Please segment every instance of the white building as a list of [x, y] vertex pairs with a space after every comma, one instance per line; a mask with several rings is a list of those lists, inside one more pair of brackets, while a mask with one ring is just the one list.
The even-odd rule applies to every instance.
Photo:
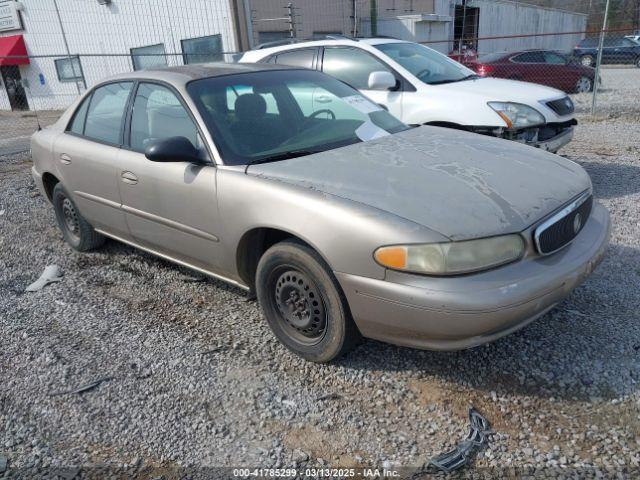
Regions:
[[[21, 109], [38, 110], [64, 108], [85, 88], [112, 74], [153, 65], [171, 65], [224, 59], [223, 52], [234, 52], [239, 50], [239, 41], [234, 23], [238, 17], [234, 12], [234, 2], [225, 0], [57, 0], [0, 0], [0, 70], [2, 81], [0, 88], [0, 110]], [[30, 59], [14, 57], [23, 44]]]
[[[580, 32], [586, 28], [586, 15], [554, 9], [542, 8], [506, 0], [0, 0], [0, 110], [44, 110], [64, 108], [82, 91], [111, 74], [157, 65], [170, 65], [232, 59], [229, 52], [243, 51], [262, 41], [278, 39], [292, 35], [304, 39], [333, 33], [367, 35], [375, 33], [413, 41], [424, 42], [446, 54], [456, 49], [461, 35], [465, 38], [481, 38], [470, 46], [483, 53], [531, 48], [571, 49], [583, 35], [545, 35], [556, 32]], [[293, 22], [287, 16], [288, 11], [293, 13]], [[290, 1], [295, 8], [285, 8]]]

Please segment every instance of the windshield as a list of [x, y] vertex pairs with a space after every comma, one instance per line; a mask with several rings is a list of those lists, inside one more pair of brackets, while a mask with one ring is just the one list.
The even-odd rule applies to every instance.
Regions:
[[459, 81], [476, 77], [475, 72], [454, 61], [442, 54], [420, 44], [419, 43], [387, 43], [375, 45], [375, 47], [384, 53], [407, 70], [424, 83], [433, 84], [449, 83]]
[[226, 164], [241, 165], [265, 161], [274, 161], [323, 151], [392, 134], [409, 128], [385, 110], [342, 82], [319, 72], [300, 70], [280, 70], [239, 74], [208, 78], [191, 82], [187, 88], [203, 118]]

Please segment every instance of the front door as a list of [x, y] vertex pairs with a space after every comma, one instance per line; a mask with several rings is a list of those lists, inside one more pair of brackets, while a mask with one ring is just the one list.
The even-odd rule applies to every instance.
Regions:
[[12, 110], [29, 110], [29, 107], [26, 95], [22, 82], [20, 71], [18, 66], [12, 65], [10, 66], [0, 66], [0, 72], [3, 83], [9, 99], [10, 106]]
[[[205, 163], [208, 157], [195, 124], [186, 109], [173, 91], [162, 85], [151, 83], [140, 83], [134, 99], [131, 119], [129, 147], [121, 149], [118, 160], [118, 172], [122, 206], [131, 236], [138, 244], [175, 259], [206, 270], [215, 270], [219, 263], [219, 225], [216, 190], [216, 167], [211, 163]], [[189, 162], [154, 162], [147, 159], [143, 153], [150, 141], [181, 135], [190, 140], [202, 153], [203, 165]]]
[[402, 91], [389, 91], [369, 90], [368, 85], [369, 75], [374, 72], [385, 71], [397, 76], [391, 69], [368, 52], [358, 48], [346, 47], [328, 47], [324, 49], [322, 71], [347, 83], [378, 104], [382, 106], [397, 118], [402, 119]]

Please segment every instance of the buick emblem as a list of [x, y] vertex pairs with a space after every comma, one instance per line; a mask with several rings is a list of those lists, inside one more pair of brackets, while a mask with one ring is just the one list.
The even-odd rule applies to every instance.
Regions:
[[573, 228], [574, 234], [578, 233], [582, 225], [582, 218], [580, 213], [577, 213], [573, 221]]

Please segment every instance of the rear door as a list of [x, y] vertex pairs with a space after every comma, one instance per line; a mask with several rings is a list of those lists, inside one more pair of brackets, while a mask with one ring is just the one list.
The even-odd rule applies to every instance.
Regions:
[[[203, 269], [212, 270], [219, 264], [219, 222], [216, 192], [216, 168], [211, 160], [195, 122], [187, 107], [176, 92], [166, 85], [140, 81], [132, 103], [126, 146], [120, 151], [117, 175], [125, 218], [133, 239], [142, 246]], [[186, 162], [152, 162], [145, 157], [144, 151], [150, 141], [182, 135], [200, 150], [203, 160], [201, 164]]]
[[123, 137], [123, 119], [134, 82], [113, 82], [99, 87], [83, 101], [76, 111], [66, 131], [57, 138], [54, 147], [55, 158], [58, 163], [63, 185], [69, 192], [81, 213], [94, 227], [119, 236], [128, 237], [128, 231], [122, 214], [117, 176], [117, 160]]
[[[359, 48], [351, 47], [325, 47], [322, 62], [322, 71], [346, 83], [359, 90], [372, 100], [385, 108], [397, 118], [402, 119], [402, 109], [403, 93], [400, 89], [393, 91], [385, 91], [369, 90], [368, 85], [369, 74], [379, 71], [386, 71], [397, 77], [396, 73], [372, 54]], [[398, 81], [401, 85], [400, 78]]]

